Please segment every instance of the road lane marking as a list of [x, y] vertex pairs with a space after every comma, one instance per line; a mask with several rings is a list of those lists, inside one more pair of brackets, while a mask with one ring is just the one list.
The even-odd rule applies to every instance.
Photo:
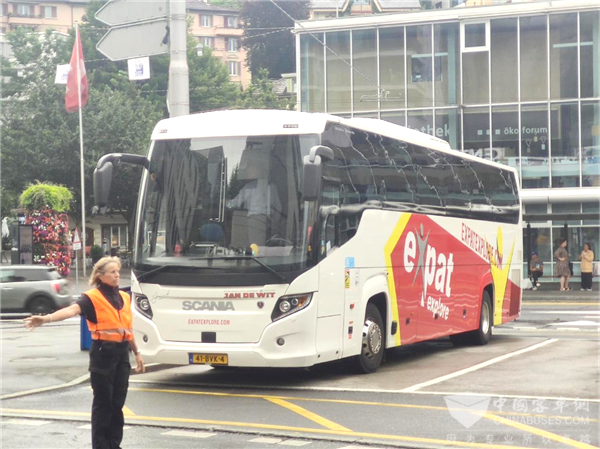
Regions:
[[[135, 387], [129, 389], [135, 391], [158, 392], [170, 393], [241, 398], [260, 399], [276, 399], [288, 401], [316, 402], [349, 405], [356, 405], [414, 409], [440, 411], [447, 411], [449, 407], [443, 406], [437, 406], [413, 404], [391, 403], [342, 399], [334, 399], [276, 396], [269, 396], [249, 394], [238, 394], [176, 390], [144, 389]], [[435, 392], [417, 391], [413, 394], [430, 395], [454, 395], [517, 399], [533, 399], [553, 401], [566, 401], [573, 402], [578, 401], [600, 403], [600, 399], [569, 398], [563, 397], [548, 397], [532, 396], [487, 394], [466, 392], [461, 393], [451, 392]], [[497, 415], [522, 416], [527, 416], [565, 419], [574, 418], [569, 416], [536, 414], [512, 412], [502, 412]], [[588, 418], [592, 422], [600, 422], [600, 419]]]
[[288, 401], [276, 398], [272, 398], [266, 397], [265, 399], [273, 403], [281, 406], [306, 418], [328, 429], [349, 432], [351, 432], [351, 430], [325, 418], [299, 406]]
[[283, 440], [279, 438], [258, 437], [250, 440], [248, 440], [248, 442], [262, 444], [277, 444], [282, 442]]
[[[407, 442], [448, 446], [472, 448], [479, 449], [483, 448], [490, 449], [507, 449], [507, 445], [498, 445], [473, 442], [475, 443], [452, 441], [432, 438], [416, 437], [401, 435], [380, 434], [365, 432], [357, 432], [351, 431], [347, 432], [325, 429], [298, 427], [253, 423], [207, 420], [203, 419], [183, 418], [162, 417], [144, 416], [137, 415], [131, 419], [144, 422], [155, 422], [166, 423], [206, 425], [214, 426], [247, 427], [256, 429], [298, 432], [326, 435], [358, 437]], [[90, 413], [73, 412], [12, 409], [0, 409], [0, 413], [43, 413], [47, 415], [66, 416], [85, 416], [89, 417]], [[511, 446], [511, 449], [532, 449], [527, 447]]]
[[600, 326], [600, 322], [587, 321], [583, 320], [581, 321], [564, 322], [556, 323], [550, 323], [551, 326], [593, 326], [597, 327]]
[[580, 449], [598, 449], [594, 446], [576, 441], [564, 436], [559, 435], [521, 423], [508, 419], [504, 418], [488, 412], [482, 416], [483, 418], [508, 426], [513, 427], [531, 434], [537, 435], [547, 439], [556, 441], [563, 444]]
[[135, 413], [125, 405], [124, 405], [122, 409], [124, 416], [135, 416]]
[[598, 302], [553, 302], [547, 301], [549, 302], [523, 302], [521, 306], [526, 306], [530, 307], [543, 305], [544, 306], [553, 306], [557, 305], [564, 306], [562, 305], [573, 306], [578, 306], [599, 307], [600, 305]]
[[161, 433], [161, 435], [172, 436], [186, 437], [197, 438], [207, 438], [212, 437], [218, 435], [213, 432], [195, 431], [173, 430], [170, 431]]
[[[339, 399], [307, 398], [290, 396], [231, 393], [227, 393], [196, 391], [131, 387], [129, 391], [153, 392], [164, 393], [227, 397], [249, 398], [264, 399], [271, 398], [292, 401], [300, 401], [334, 403], [354, 405], [367, 405], [384, 406], [406, 408], [415, 408], [437, 410], [446, 410], [446, 407], [418, 405], [410, 404], [385, 403], [370, 401], [363, 401]], [[497, 398], [533, 399], [579, 401], [584, 401], [600, 403], [600, 399], [553, 397], [514, 395], [489, 394], [466, 392], [457, 393], [451, 392], [415, 391], [410, 394], [433, 395], [460, 395], [483, 396]], [[369, 390], [384, 393], [388, 390]]]
[[63, 384], [52, 386], [29, 390], [8, 394], [0, 396], [0, 400], [9, 399], [34, 394], [46, 392], [69, 387], [74, 386], [80, 384], [84, 382], [90, 378], [90, 374], [88, 373], [68, 382]]
[[18, 419], [14, 419], [4, 420], [3, 422], [7, 424], [23, 425], [28, 426], [39, 426], [49, 424], [53, 423], [50, 421], [35, 420], [29, 419]]
[[300, 447], [305, 446], [311, 444], [311, 441], [295, 440], [285, 440], [278, 444], [280, 445], [298, 447]]
[[526, 348], [503, 355], [465, 369], [424, 382], [412, 386], [401, 390], [401, 392], [411, 393], [426, 387], [440, 383], [475, 371], [489, 366], [496, 363], [503, 361], [512, 357], [526, 353], [547, 345], [559, 341], [558, 339], [550, 339]]

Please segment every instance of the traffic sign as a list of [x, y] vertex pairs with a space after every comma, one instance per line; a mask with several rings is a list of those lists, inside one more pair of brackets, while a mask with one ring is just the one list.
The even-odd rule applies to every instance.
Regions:
[[133, 22], [137, 22], [167, 17], [167, 12], [168, 8], [166, 0], [110, 0], [96, 12], [95, 17], [102, 22], [110, 26], [120, 25]]
[[73, 250], [78, 251], [76, 250], [81, 250], [82, 248], [80, 237], [77, 229], [75, 229], [73, 233], [72, 243], [73, 245]]
[[169, 52], [168, 37], [168, 20], [166, 18], [155, 20], [112, 27], [102, 38], [98, 43], [96, 49], [113, 61], [116, 61], [147, 56], [165, 54]]

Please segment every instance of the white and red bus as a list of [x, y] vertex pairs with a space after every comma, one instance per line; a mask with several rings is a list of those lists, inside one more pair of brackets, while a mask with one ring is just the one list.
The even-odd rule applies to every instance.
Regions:
[[95, 173], [95, 197], [102, 207], [107, 201], [113, 162], [120, 160], [146, 166], [140, 189], [132, 272], [135, 336], [146, 360], [169, 364], [202, 364], [253, 367], [304, 367], [344, 358], [352, 358], [358, 371], [373, 372], [381, 364], [384, 349], [447, 336], [456, 342], [488, 343], [494, 326], [514, 320], [520, 314], [522, 267], [521, 205], [516, 170], [449, 149], [446, 141], [377, 119], [345, 119], [329, 115], [288, 111], [232, 110], [184, 116], [160, 121], [153, 131], [148, 157], [114, 154], [102, 157]]

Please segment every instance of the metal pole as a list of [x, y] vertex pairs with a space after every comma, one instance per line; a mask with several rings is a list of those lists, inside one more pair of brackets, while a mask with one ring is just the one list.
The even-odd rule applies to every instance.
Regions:
[[528, 278], [531, 278], [531, 266], [530, 259], [532, 255], [532, 235], [531, 224], [527, 223], [526, 231], [527, 233], [527, 258], [528, 264], [527, 262], [528, 270]]
[[81, 92], [81, 81], [80, 64], [79, 43], [81, 40], [78, 28], [78, 24], [75, 24], [76, 30], [76, 41], [77, 68], [76, 66], [77, 74], [77, 85], [78, 93], [79, 117], [80, 151], [80, 166], [81, 188], [82, 212], [82, 233], [81, 238], [83, 259], [82, 257], [83, 272], [83, 276], [86, 277], [86, 265], [85, 261], [86, 241], [86, 232], [85, 201], [85, 187], [84, 154], [83, 140], [82, 117]]
[[181, 116], [189, 114], [189, 71], [187, 61], [187, 23], [186, 4], [185, 0], [169, 0], [170, 9], [169, 14], [170, 38], [170, 54], [169, 77], [168, 92], [171, 117]]

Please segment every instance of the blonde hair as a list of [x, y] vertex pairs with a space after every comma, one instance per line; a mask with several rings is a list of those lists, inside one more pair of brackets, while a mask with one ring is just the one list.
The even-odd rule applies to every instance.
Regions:
[[119, 271], [121, 268], [121, 263], [120, 258], [116, 257], [107, 256], [100, 259], [94, 266], [89, 281], [89, 285], [98, 287], [100, 284], [100, 276], [104, 275], [107, 265], [111, 263], [117, 263]]

